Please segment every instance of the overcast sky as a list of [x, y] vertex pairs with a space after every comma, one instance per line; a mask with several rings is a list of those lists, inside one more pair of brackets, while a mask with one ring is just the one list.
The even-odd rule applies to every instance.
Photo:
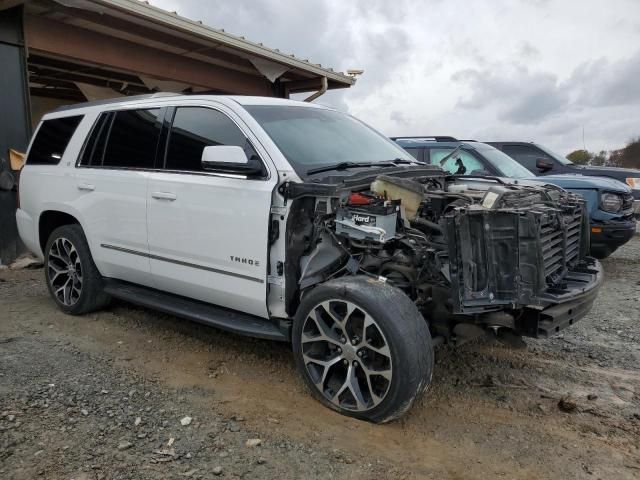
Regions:
[[329, 92], [316, 101], [347, 111], [388, 135], [450, 135], [481, 140], [535, 140], [564, 154], [581, 147], [584, 126], [586, 148], [592, 150], [621, 148], [630, 138], [640, 136], [640, 0], [393, 0], [239, 0], [204, 2], [197, 0], [152, 0], [152, 4], [271, 47], [340, 70], [360, 68], [366, 71], [350, 89]]

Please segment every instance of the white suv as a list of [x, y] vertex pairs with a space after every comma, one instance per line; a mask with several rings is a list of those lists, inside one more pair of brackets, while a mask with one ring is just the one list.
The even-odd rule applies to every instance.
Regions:
[[497, 178], [457, 178], [416, 160], [388, 139], [352, 117], [318, 105], [271, 98], [155, 95], [67, 106], [45, 115], [32, 140], [20, 181], [19, 232], [26, 245], [45, 262], [46, 281], [54, 301], [65, 313], [80, 314], [105, 307], [112, 296], [238, 333], [292, 343], [297, 366], [314, 395], [326, 405], [348, 415], [377, 422], [388, 421], [404, 413], [431, 381], [434, 343], [460, 343], [488, 331], [507, 336], [547, 336], [575, 322], [590, 310], [602, 278], [599, 264], [588, 256], [588, 233], [581, 200], [557, 188], [538, 185], [514, 185]]

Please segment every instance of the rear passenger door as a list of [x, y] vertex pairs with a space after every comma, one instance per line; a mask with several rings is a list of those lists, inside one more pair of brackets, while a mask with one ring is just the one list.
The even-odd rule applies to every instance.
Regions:
[[233, 145], [242, 147], [249, 158], [258, 156], [253, 143], [247, 136], [251, 133], [238, 127], [243, 123], [231, 112], [223, 107], [181, 106], [168, 111], [166, 151], [162, 170], [150, 174], [148, 193], [148, 230], [152, 277], [158, 289], [261, 316], [267, 317], [266, 290], [268, 255], [268, 227], [272, 193], [277, 180], [276, 174], [265, 167], [264, 174], [254, 178], [204, 171], [201, 165], [202, 152], [205, 146], [218, 145]]
[[150, 270], [146, 217], [147, 183], [150, 171], [155, 167], [156, 155], [160, 137], [162, 110], [158, 108], [106, 112], [100, 115], [84, 148], [76, 174], [77, 188], [82, 194], [77, 201], [78, 209], [82, 211], [86, 232], [96, 264], [103, 275], [148, 286], [152, 285]]

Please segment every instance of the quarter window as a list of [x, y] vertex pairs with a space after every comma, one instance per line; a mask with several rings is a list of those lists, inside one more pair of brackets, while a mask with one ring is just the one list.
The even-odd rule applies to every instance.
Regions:
[[201, 160], [203, 149], [207, 146], [226, 145], [242, 147], [250, 160], [253, 156], [257, 160], [257, 155], [243, 133], [225, 114], [213, 109], [198, 107], [180, 107], [176, 110], [169, 136], [165, 168], [171, 170], [194, 171], [202, 171]]
[[37, 133], [32, 145], [27, 159], [27, 163], [32, 164], [49, 164], [54, 165], [59, 163], [67, 147], [70, 140], [83, 117], [84, 116], [76, 116], [66, 117], [43, 121]]
[[103, 160], [106, 143], [106, 141], [113, 118], [113, 112], [108, 112], [101, 115], [93, 128], [83, 151], [80, 165], [87, 166], [101, 166]]
[[126, 168], [139, 168], [148, 169], [154, 167], [157, 146], [160, 133], [160, 124], [159, 120], [160, 108], [154, 109], [116, 111], [111, 127], [103, 159], [103, 166]]

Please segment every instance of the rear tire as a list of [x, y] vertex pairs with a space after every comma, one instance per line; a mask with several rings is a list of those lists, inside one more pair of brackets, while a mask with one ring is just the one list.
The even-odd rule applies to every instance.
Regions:
[[403, 416], [431, 383], [434, 361], [433, 345], [427, 323], [414, 304], [400, 289], [368, 277], [344, 277], [316, 287], [303, 298], [294, 320], [292, 339], [296, 365], [315, 398], [328, 407], [348, 416], [377, 423], [384, 423]]
[[66, 313], [74, 315], [79, 315], [103, 308], [110, 302], [110, 296], [104, 292], [104, 281], [93, 261], [87, 241], [82, 229], [79, 224], [63, 225], [54, 230], [49, 237], [45, 249], [44, 269], [47, 286], [52, 297], [60, 309]]

